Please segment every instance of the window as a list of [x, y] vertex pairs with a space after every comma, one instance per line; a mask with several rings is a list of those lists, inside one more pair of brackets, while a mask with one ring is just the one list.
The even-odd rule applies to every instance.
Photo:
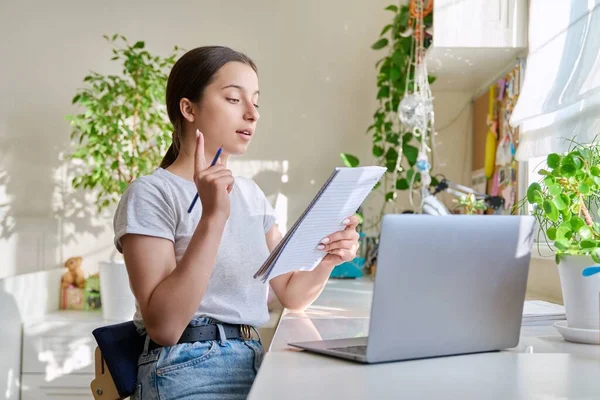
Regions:
[[[519, 194], [520, 198], [524, 198], [526, 195], [528, 186], [532, 183], [540, 181], [541, 177], [537, 172], [541, 169], [546, 168], [546, 156], [539, 157], [530, 158], [527, 162], [520, 163], [521, 171], [526, 171], [526, 173], [520, 175], [519, 188]], [[535, 230], [535, 242], [541, 245], [545, 245], [546, 243], [544, 236], [539, 234], [539, 226], [536, 221]], [[533, 212], [533, 206], [528, 203], [525, 203], [522, 212], [530, 216]]]
[[[546, 168], [546, 156], [539, 157], [530, 158], [527, 163], [523, 163], [526, 167], [527, 174], [522, 178], [526, 178], [526, 182], [524, 182], [524, 189], [522, 192], [522, 196], [525, 196], [527, 188], [531, 183], [538, 182], [540, 181], [541, 177], [538, 172], [541, 168], [542, 169]], [[528, 211], [532, 211], [532, 207], [533, 206], [529, 205]]]
[[573, 139], [580, 143], [589, 143], [597, 136], [600, 129], [600, 119], [597, 114], [600, 103], [600, 41], [600, 3], [596, 1], [569, 1], [553, 2], [550, 8], [547, 0], [531, 0], [529, 16], [529, 49], [523, 82], [517, 103], [512, 113], [510, 123], [513, 127], [520, 126], [520, 140], [516, 156], [517, 160], [523, 161], [552, 153], [560, 153], [568, 151]]

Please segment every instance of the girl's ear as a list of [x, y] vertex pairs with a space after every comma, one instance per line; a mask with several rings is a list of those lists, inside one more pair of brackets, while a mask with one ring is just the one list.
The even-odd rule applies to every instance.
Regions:
[[194, 105], [190, 100], [186, 98], [182, 98], [180, 101], [180, 111], [182, 115], [186, 120], [190, 122], [194, 122], [195, 118], [195, 112]]

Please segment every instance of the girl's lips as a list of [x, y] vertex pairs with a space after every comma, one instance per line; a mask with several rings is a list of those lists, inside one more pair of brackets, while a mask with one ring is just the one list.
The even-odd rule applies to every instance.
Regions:
[[250, 130], [238, 130], [235, 132], [242, 134], [244, 134], [250, 136], [252, 135], [252, 131]]
[[235, 132], [243, 139], [246, 140], [250, 140], [251, 136], [252, 136], [252, 132], [247, 130], [239, 130]]

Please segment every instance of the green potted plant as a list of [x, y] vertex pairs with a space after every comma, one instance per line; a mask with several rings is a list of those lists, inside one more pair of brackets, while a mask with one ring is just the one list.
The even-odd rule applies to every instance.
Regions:
[[539, 235], [543, 235], [554, 253], [559, 272], [563, 297], [567, 315], [567, 327], [556, 325], [558, 329], [600, 329], [599, 315], [600, 289], [600, 274], [586, 274], [590, 267], [600, 262], [600, 226], [597, 220], [598, 202], [600, 198], [600, 144], [594, 143], [589, 146], [576, 144], [565, 154], [548, 154], [545, 168], [540, 170], [541, 180], [529, 185], [526, 198], [527, 203], [533, 205], [533, 213], [539, 224]]
[[[71, 183], [73, 188], [90, 190], [95, 194], [98, 213], [117, 202], [131, 181], [138, 177], [151, 173], [157, 166], [170, 144], [172, 128], [167, 115], [164, 101], [168, 73], [175, 61], [178, 51], [177, 45], [167, 57], [150, 55], [142, 40], [131, 44], [124, 36], [116, 34], [111, 37], [103, 36], [112, 47], [112, 60], [120, 64], [122, 75], [103, 75], [94, 71], [83, 78], [86, 87], [78, 89], [71, 102], [80, 107], [80, 113], [67, 116], [72, 128], [71, 137], [74, 149], [67, 158], [74, 161], [78, 167]], [[99, 268], [102, 305], [105, 319], [126, 319], [134, 304], [133, 296], [129, 288], [126, 270], [122, 262], [101, 262]]]

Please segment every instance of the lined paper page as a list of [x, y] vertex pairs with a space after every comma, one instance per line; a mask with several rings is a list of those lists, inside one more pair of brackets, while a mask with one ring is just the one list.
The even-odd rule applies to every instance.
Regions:
[[386, 170], [382, 167], [359, 167], [357, 168], [337, 168], [337, 173], [331, 182], [326, 187], [294, 231], [272, 266], [268, 279], [295, 270], [303, 270], [308, 271], [314, 269], [326, 255], [325, 251], [316, 248], [323, 238], [337, 231], [343, 230], [345, 226], [342, 221], [356, 212]]

